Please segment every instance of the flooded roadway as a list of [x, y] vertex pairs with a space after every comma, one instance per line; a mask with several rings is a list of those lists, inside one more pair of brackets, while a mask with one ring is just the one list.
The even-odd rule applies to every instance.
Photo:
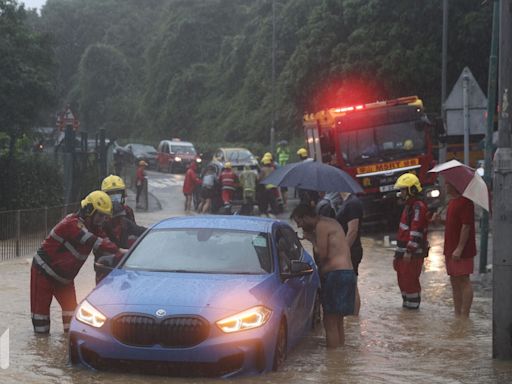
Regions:
[[[279, 372], [236, 380], [245, 383], [498, 383], [512, 383], [512, 363], [492, 360], [492, 303], [489, 276], [474, 275], [475, 294], [470, 321], [462, 321], [454, 318], [452, 312], [451, 291], [442, 256], [442, 231], [433, 231], [430, 239], [432, 247], [421, 278], [423, 290], [420, 311], [404, 311], [392, 264], [392, 249], [383, 247], [382, 236], [363, 237], [365, 253], [360, 268], [359, 287], [362, 299], [361, 316], [346, 318], [346, 347], [335, 350], [326, 350], [322, 330], [307, 336], [290, 354], [283, 370]], [[9, 327], [10, 339], [10, 367], [0, 371], [0, 383], [70, 383], [83, 384], [108, 382], [112, 384], [151, 383], [211, 383], [217, 380], [185, 379], [102, 373], [67, 366], [67, 340], [63, 333], [59, 306], [54, 302], [51, 312], [51, 334], [48, 338], [33, 336], [29, 304], [29, 275], [30, 261], [27, 257], [0, 264], [0, 333]], [[88, 261], [76, 281], [78, 300], [82, 299], [94, 286], [93, 264]], [[140, 221], [147, 224], [158, 219], [154, 214], [139, 214]], [[177, 200], [181, 208], [181, 195]]]

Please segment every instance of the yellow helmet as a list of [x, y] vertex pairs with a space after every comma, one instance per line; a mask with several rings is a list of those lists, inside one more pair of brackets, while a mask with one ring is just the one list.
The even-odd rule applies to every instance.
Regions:
[[229, 161], [224, 164], [224, 168], [229, 169], [233, 168], [232, 167], [231, 161], [230, 163]]
[[116, 175], [109, 175], [102, 181], [101, 188], [102, 191], [107, 193], [112, 192], [118, 191], [122, 191], [124, 192], [126, 188], [126, 186], [122, 178]]
[[263, 159], [268, 158], [272, 160], [273, 158], [272, 154], [270, 152], [266, 152], [263, 157]]
[[303, 157], [307, 157], [308, 155], [308, 153], [306, 149], [305, 148], [301, 148], [297, 151], [297, 155]]
[[415, 174], [411, 173], [405, 173], [398, 178], [394, 186], [395, 189], [407, 188], [409, 195], [413, 195], [418, 193], [422, 191], [422, 187], [420, 182], [418, 178]]
[[408, 139], [404, 141], [403, 145], [403, 149], [406, 150], [412, 150], [414, 146], [414, 144], [412, 140], [410, 139]]
[[268, 157], [266, 157], [264, 156], [262, 160], [262, 164], [266, 165], [271, 164], [272, 164], [272, 158]]
[[91, 216], [97, 211], [108, 216], [112, 216], [112, 202], [109, 196], [103, 191], [98, 190], [92, 192], [84, 198], [81, 202], [81, 207], [84, 212], [86, 216]]

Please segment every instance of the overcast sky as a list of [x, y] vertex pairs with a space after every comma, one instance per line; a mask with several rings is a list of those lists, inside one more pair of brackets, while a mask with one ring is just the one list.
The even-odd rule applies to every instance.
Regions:
[[19, 3], [24, 3], [26, 8], [34, 8], [41, 9], [41, 6], [45, 4], [46, 2], [46, 0], [19, 0]]

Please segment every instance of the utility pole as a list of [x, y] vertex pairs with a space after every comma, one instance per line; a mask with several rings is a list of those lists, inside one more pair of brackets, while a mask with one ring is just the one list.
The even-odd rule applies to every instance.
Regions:
[[[499, 27], [499, 0], [494, 0], [493, 9], [493, 19], [492, 30], [491, 49], [489, 61], [488, 82], [487, 101], [488, 99], [487, 112], [487, 128], [485, 144], [484, 179], [489, 189], [491, 189], [492, 173], [492, 160], [493, 142], [494, 120], [496, 109], [497, 70], [498, 62], [497, 63], [498, 53]], [[487, 273], [489, 218], [489, 213], [484, 209], [481, 220], [480, 254], [479, 273]]]
[[470, 129], [469, 125], [470, 123], [469, 104], [470, 94], [469, 75], [466, 73], [464, 73], [463, 78], [463, 122], [464, 144], [464, 164], [469, 166], [469, 139]]
[[271, 153], [274, 154], [275, 150], [275, 122], [276, 118], [275, 95], [275, 88], [276, 72], [275, 68], [276, 60], [276, 21], [275, 8], [276, 6], [275, 1], [277, 0], [272, 0], [272, 78], [271, 83], [272, 91], [272, 118], [270, 134], [270, 145]]
[[[446, 131], [447, 128], [446, 123], [446, 114], [445, 107], [447, 88], [447, 56], [448, 34], [448, 0], [443, 0], [443, 15], [442, 38], [442, 65], [441, 94], [441, 103], [440, 114], [443, 125]], [[446, 161], [447, 147], [447, 142], [441, 143], [440, 144], [438, 140], [439, 145], [438, 160], [440, 164]], [[441, 197], [443, 204], [445, 199], [444, 194], [442, 194]], [[440, 180], [441, 187], [444, 187], [444, 181]]]
[[500, 7], [499, 70], [499, 119], [498, 123], [499, 133], [498, 149], [494, 157], [495, 171], [494, 175], [493, 224], [493, 357], [501, 359], [512, 359], [512, 265], [512, 204], [512, 167], [511, 126], [510, 99], [512, 87], [512, 13], [512, 0], [500, 0]]

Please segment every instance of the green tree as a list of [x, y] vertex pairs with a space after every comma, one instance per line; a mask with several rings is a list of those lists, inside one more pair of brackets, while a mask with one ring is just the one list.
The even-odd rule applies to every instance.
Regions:
[[114, 47], [102, 44], [94, 44], [87, 48], [80, 63], [78, 77], [79, 93], [80, 117], [83, 127], [92, 134], [100, 128], [108, 128], [111, 134], [116, 135], [122, 134], [125, 124], [131, 120], [131, 113], [129, 109], [129, 101], [131, 70], [124, 55]]
[[23, 5], [19, 6], [15, 0], [0, 0], [0, 125], [0, 129], [8, 134], [10, 138], [9, 149], [9, 157], [13, 158], [16, 139], [29, 130], [35, 121], [41, 108], [45, 107], [52, 102], [54, 94], [54, 84], [53, 79], [54, 60], [50, 39], [46, 36], [31, 30], [25, 22], [27, 15]]

